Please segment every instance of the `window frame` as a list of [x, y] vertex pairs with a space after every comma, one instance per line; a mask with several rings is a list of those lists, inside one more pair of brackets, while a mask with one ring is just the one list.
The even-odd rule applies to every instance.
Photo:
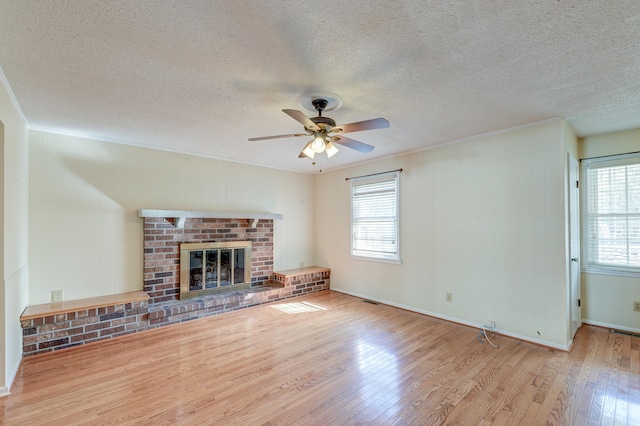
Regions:
[[[592, 182], [589, 177], [589, 171], [593, 169], [605, 169], [627, 165], [636, 165], [640, 166], [640, 153], [629, 153], [581, 160], [582, 164], [581, 170], [582, 176], [582, 217], [583, 223], [582, 230], [583, 236], [582, 257], [583, 259], [581, 271], [587, 273], [634, 277], [640, 277], [640, 264], [633, 266], [618, 265], [599, 262], [596, 260], [592, 259], [592, 247], [594, 240], [591, 235], [590, 223], [591, 217], [596, 213], [590, 212], [590, 206], [591, 202], [590, 195]], [[636, 214], [627, 212], [624, 214], [617, 213], [622, 217], [636, 216]]]
[[[350, 178], [350, 254], [353, 259], [387, 263], [401, 264], [400, 249], [400, 171], [393, 171], [373, 175], [354, 178]], [[359, 186], [375, 184], [386, 181], [394, 181], [395, 185], [395, 208], [393, 220], [394, 220], [395, 244], [395, 253], [387, 253], [371, 251], [368, 253], [362, 250], [354, 249], [356, 222], [355, 211], [354, 207], [355, 203], [354, 189]]]

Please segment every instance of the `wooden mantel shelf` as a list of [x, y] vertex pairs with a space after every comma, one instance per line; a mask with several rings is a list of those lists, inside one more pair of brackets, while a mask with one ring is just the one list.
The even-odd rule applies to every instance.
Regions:
[[137, 211], [139, 217], [166, 218], [172, 218], [176, 219], [176, 228], [183, 228], [187, 218], [216, 218], [239, 219], [245, 219], [252, 220], [252, 228], [256, 227], [258, 221], [261, 219], [282, 220], [283, 214], [262, 213], [248, 213], [228, 212], [206, 211], [167, 210], [151, 209], [141, 209]]

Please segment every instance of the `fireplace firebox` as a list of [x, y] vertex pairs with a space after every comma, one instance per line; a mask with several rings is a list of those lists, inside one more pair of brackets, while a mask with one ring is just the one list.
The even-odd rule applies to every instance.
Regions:
[[225, 289], [251, 287], [251, 241], [228, 241], [226, 242], [192, 243], [180, 244], [180, 299], [195, 297], [216, 292]]

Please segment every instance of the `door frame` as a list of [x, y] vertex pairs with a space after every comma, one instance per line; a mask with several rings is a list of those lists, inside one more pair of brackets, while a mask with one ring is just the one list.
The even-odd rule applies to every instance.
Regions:
[[568, 152], [568, 204], [568, 216], [567, 220], [568, 226], [569, 246], [567, 263], [568, 267], [569, 320], [570, 338], [572, 340], [582, 323], [581, 318], [581, 294], [580, 271], [580, 255], [581, 251], [580, 242], [581, 223], [580, 212], [580, 196], [579, 192], [580, 172], [580, 168], [578, 160]]

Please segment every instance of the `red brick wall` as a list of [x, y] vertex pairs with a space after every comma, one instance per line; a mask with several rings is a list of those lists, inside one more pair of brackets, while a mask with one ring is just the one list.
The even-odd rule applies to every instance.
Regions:
[[172, 219], [156, 218], [144, 218], [144, 274], [143, 289], [150, 297], [150, 304], [170, 301], [179, 299], [180, 279], [180, 256], [179, 249], [180, 243], [222, 242], [237, 241], [252, 241], [252, 251], [251, 282], [253, 286], [267, 283], [273, 272], [273, 219], [260, 219], [255, 228], [251, 228], [251, 220], [241, 219], [188, 218], [183, 229], [176, 228]]

